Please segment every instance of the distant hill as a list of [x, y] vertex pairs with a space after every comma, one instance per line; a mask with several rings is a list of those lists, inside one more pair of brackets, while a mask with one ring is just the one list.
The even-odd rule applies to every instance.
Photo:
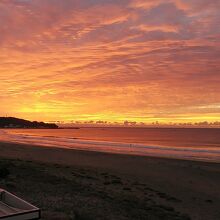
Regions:
[[55, 124], [34, 121], [32, 122], [27, 120], [11, 117], [0, 117], [0, 128], [32, 128], [49, 129], [56, 129], [59, 127]]

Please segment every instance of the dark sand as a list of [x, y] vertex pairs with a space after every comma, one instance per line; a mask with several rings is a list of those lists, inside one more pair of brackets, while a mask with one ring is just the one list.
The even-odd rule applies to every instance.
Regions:
[[0, 143], [0, 186], [31, 202], [42, 209], [42, 219], [56, 219], [101, 220], [123, 220], [127, 219], [136, 220], [147, 219], [151, 220], [164, 219], [170, 220], [174, 219], [213, 220], [220, 220], [220, 164], [214, 163], [198, 162], [178, 160], [114, 154], [41, 147], [4, 143]]

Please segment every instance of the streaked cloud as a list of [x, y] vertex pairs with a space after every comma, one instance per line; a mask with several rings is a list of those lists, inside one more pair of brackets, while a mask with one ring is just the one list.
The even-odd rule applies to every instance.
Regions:
[[220, 4], [218, 0], [151, 0], [147, 1], [141, 0], [96, 0], [92, 1], [68, 0], [1, 0], [0, 6], [0, 98], [2, 105], [0, 113], [36, 120], [99, 120], [122, 121], [126, 120], [145, 121], [153, 121], [157, 120], [166, 121], [197, 121], [207, 119], [211, 121], [220, 119], [219, 105], [220, 101], [220, 40], [220, 30], [218, 26], [220, 19], [218, 11]]

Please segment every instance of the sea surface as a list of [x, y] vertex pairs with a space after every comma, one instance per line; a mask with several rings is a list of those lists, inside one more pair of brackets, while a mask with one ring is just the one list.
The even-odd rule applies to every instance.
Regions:
[[37, 145], [45, 146], [49, 147], [70, 148], [74, 149], [96, 151], [113, 153], [128, 154], [141, 155], [161, 157], [181, 159], [196, 160], [218, 162], [220, 162], [220, 129], [210, 128], [209, 129], [203, 128], [124, 128], [114, 128], [91, 128], [69, 129], [0, 129], [0, 140], [3, 141]]

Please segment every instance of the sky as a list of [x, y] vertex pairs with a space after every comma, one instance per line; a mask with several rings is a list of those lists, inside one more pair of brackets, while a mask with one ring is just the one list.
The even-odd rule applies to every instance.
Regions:
[[216, 121], [220, 120], [220, 4], [220, 0], [82, 0], [0, 0], [0, 100], [1, 104], [0, 115], [20, 117], [33, 120], [55, 121], [59, 120], [67, 122], [77, 120], [106, 120], [112, 122], [116, 121], [120, 122], [125, 120], [150, 123], [154, 121], [165, 122], [183, 122]]

